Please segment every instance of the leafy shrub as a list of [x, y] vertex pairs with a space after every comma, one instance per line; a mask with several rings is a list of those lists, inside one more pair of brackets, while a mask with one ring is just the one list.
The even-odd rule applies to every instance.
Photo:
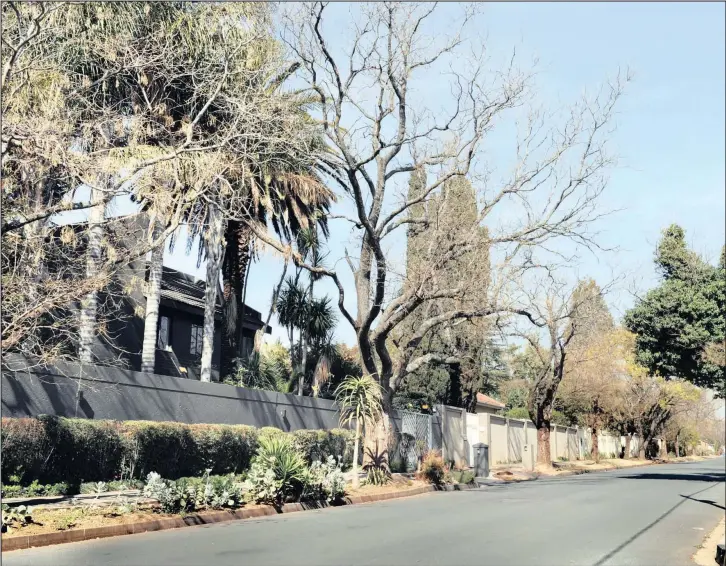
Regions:
[[[352, 464], [353, 432], [345, 429], [335, 429], [328, 431], [297, 431], [291, 434], [273, 427], [256, 428], [242, 425], [190, 424], [147, 421], [111, 421], [42, 416], [38, 418], [3, 418], [0, 433], [3, 444], [2, 477], [8, 483], [28, 487], [35, 481], [42, 487], [64, 481], [63, 494], [79, 493], [83, 483], [107, 482], [109, 491], [124, 489], [113, 484], [139, 486], [138, 478], [143, 478], [153, 471], [170, 480], [185, 477], [199, 477], [209, 468], [211, 475], [238, 474], [249, 470], [260, 439], [283, 436], [293, 442], [307, 464], [317, 461], [326, 462], [330, 455], [346, 469]], [[38, 496], [56, 494], [36, 486]], [[16, 495], [27, 496], [28, 492], [14, 491]], [[94, 489], [87, 486], [83, 489], [92, 493]]]
[[2, 498], [24, 497], [47, 496], [59, 496], [72, 494], [68, 484], [63, 482], [54, 484], [41, 485], [36, 479], [27, 486], [23, 486], [15, 484], [1, 485]]
[[303, 496], [304, 499], [318, 500], [326, 500], [331, 503], [339, 500], [344, 495], [346, 482], [340, 464], [335, 460], [333, 456], [329, 456], [326, 462], [316, 461], [310, 466], [306, 480], [305, 490]]
[[408, 471], [406, 462], [400, 457], [396, 457], [395, 459], [391, 460], [390, 465], [391, 472], [396, 473], [404, 473]]
[[379, 466], [369, 466], [365, 468], [366, 474], [365, 483], [369, 485], [382, 486], [390, 482], [391, 478], [391, 474], [385, 467]]
[[473, 471], [469, 470], [456, 470], [450, 472], [449, 477], [453, 483], [465, 484], [469, 484], [474, 481], [475, 475]]
[[330, 430], [299, 430], [292, 433], [295, 445], [309, 465], [317, 461], [325, 462], [331, 455], [345, 470], [352, 465], [354, 431], [337, 428]]
[[426, 481], [435, 485], [443, 485], [447, 471], [447, 470], [444, 460], [440, 452], [436, 450], [429, 450], [424, 455], [421, 465], [420, 476]]
[[146, 421], [128, 421], [122, 422], [42, 416], [36, 419], [21, 419], [3, 418], [0, 430], [3, 444], [2, 477], [9, 482], [27, 486], [36, 479], [40, 484], [67, 483], [66, 493], [79, 493], [81, 483], [145, 477], [151, 470], [171, 479], [187, 476], [199, 476], [209, 467], [216, 474], [236, 473], [248, 469], [257, 445], [257, 428], [239, 425], [192, 425]]
[[204, 476], [199, 478], [181, 478], [175, 481], [165, 480], [158, 473], [152, 472], [147, 475], [146, 482], [143, 492], [144, 496], [158, 500], [163, 511], [167, 513], [189, 512], [207, 508], [219, 509], [239, 506], [243, 500], [243, 485], [231, 475], [226, 477], [210, 477], [208, 469]]
[[506, 417], [511, 418], [526, 420], [530, 419], [529, 413], [526, 407], [514, 407], [506, 412], [505, 415]]
[[2, 532], [6, 533], [8, 528], [13, 527], [24, 526], [33, 522], [32, 513], [33, 508], [22, 505], [15, 507], [11, 507], [3, 503], [2, 508]]
[[[281, 503], [287, 500], [296, 500], [302, 494], [307, 478], [308, 471], [304, 459], [295, 446], [290, 435], [283, 434], [269, 434], [263, 436], [261, 431], [258, 446], [258, 451], [248, 475], [247, 486], [252, 498], [258, 501]], [[273, 497], [270, 499], [270, 490], [273, 490]], [[274, 477], [274, 482], [269, 481]]]
[[37, 419], [27, 418], [2, 418], [0, 430], [0, 440], [2, 444], [2, 477], [7, 481], [27, 484], [30, 480], [39, 478], [43, 471], [45, 461], [52, 448], [43, 422]]

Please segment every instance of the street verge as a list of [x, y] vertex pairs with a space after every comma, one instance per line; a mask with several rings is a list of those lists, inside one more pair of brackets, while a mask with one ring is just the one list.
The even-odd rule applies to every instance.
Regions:
[[[0, 543], [2, 552], [110, 537], [142, 533], [254, 518], [265, 516], [331, 507], [325, 500], [299, 503], [288, 503], [277, 509], [271, 506], [263, 506], [247, 509], [240, 509], [188, 514], [184, 516], [157, 519], [133, 523], [129, 523], [30, 535], [3, 536]], [[429, 485], [388, 492], [348, 496], [344, 500], [343, 505], [370, 503], [411, 496], [437, 491], [436, 486]], [[455, 487], [444, 486], [444, 491], [454, 491]], [[470, 486], [456, 487], [466, 490]]]

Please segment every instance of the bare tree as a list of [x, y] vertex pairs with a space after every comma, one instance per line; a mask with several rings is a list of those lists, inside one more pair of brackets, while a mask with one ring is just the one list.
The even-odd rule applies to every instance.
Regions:
[[[286, 40], [301, 64], [298, 76], [317, 97], [327, 142], [337, 155], [337, 171], [331, 173], [331, 181], [352, 204], [354, 215], [336, 215], [355, 229], [353, 240], [357, 249], [344, 257], [354, 276], [357, 308], [354, 314], [345, 305], [345, 289], [335, 269], [307, 267], [332, 279], [339, 291], [338, 307], [355, 331], [365, 372], [378, 377], [384, 392], [384, 415], [390, 412], [392, 397], [407, 373], [425, 364], [450, 361], [429, 353], [415, 355], [421, 340], [437, 326], [455, 321], [512, 313], [528, 315], [509, 292], [524, 268], [536, 262], [532, 251], [547, 246], [551, 240], [562, 237], [588, 246], [595, 245], [587, 227], [602, 214], [594, 206], [605, 185], [604, 172], [613, 162], [603, 148], [610, 119], [622, 89], [622, 80], [610, 85], [596, 97], [575, 105], [562, 119], [532, 110], [516, 146], [516, 164], [509, 179], [496, 186], [482, 174], [483, 141], [507, 111], [521, 107], [528, 99], [533, 78], [510, 64], [489, 74], [475, 46], [470, 67], [463, 66], [467, 24], [474, 22], [472, 13], [466, 12], [450, 36], [433, 38], [428, 30], [437, 13], [436, 4], [389, 3], [355, 6], [347, 51], [335, 49], [325, 29], [327, 3], [305, 4], [286, 18]], [[439, 250], [420, 273], [420, 283], [404, 286], [396, 276], [395, 257], [386, 244], [401, 228], [414, 223], [431, 230], [430, 219], [413, 217], [410, 210], [439, 192], [447, 181], [468, 175], [476, 191], [479, 210], [475, 223]], [[424, 319], [416, 332], [397, 348], [395, 359], [391, 351], [390, 335], [412, 312], [429, 301], [462, 296], [473, 282], [460, 280], [454, 287], [439, 283], [435, 275], [474, 247], [482, 223], [494, 224], [499, 210], [514, 206], [517, 220], [490, 227], [487, 244], [496, 259], [487, 300], [472, 308], [455, 308]], [[434, 79], [447, 81], [452, 95], [440, 111], [424, 107], [416, 97], [416, 88]], [[396, 187], [413, 171], [424, 171], [425, 184], [416, 198], [408, 199]], [[289, 247], [273, 239], [260, 224], [252, 226], [256, 236], [300, 263], [302, 259]]]
[[602, 296], [604, 291], [592, 281], [580, 281], [574, 286], [549, 274], [523, 292], [529, 297], [527, 311], [539, 331], [519, 333], [520, 337], [527, 341], [538, 358], [530, 390], [527, 409], [537, 430], [538, 440], [538, 464], [546, 466], [551, 466], [550, 439], [550, 427], [554, 402], [568, 366], [575, 366], [582, 361], [577, 359], [576, 340], [578, 336], [587, 336], [598, 323], [602, 313]]

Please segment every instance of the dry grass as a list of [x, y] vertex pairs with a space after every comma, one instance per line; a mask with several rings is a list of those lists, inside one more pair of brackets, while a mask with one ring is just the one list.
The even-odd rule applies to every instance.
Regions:
[[346, 495], [351, 496], [366, 495], [386, 493], [418, 488], [429, 485], [428, 483], [418, 480], [413, 480], [403, 477], [394, 475], [389, 483], [383, 486], [367, 485], [362, 485], [357, 489], [352, 489], [349, 485], [346, 489]]

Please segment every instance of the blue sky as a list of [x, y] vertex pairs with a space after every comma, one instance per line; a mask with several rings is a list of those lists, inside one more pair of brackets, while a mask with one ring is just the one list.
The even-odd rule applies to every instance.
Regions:
[[[481, 32], [487, 34], [494, 58], [515, 48], [524, 61], [538, 56], [540, 96], [547, 101], [570, 101], [614, 74], [619, 67], [632, 69], [635, 78], [620, 105], [616, 131], [612, 136], [612, 147], [622, 158], [600, 203], [606, 209], [623, 209], [599, 223], [602, 243], [619, 247], [619, 252], [585, 257], [578, 273], [603, 281], [609, 279], [612, 271], [628, 275], [628, 281], [642, 290], [656, 283], [651, 256], [660, 231], [672, 222], [684, 227], [693, 248], [715, 261], [724, 240], [725, 181], [724, 174], [725, 32], [723, 3], [564, 3], [550, 4], [502, 3], [482, 5]], [[265, 252], [252, 268], [247, 294], [247, 304], [267, 314], [271, 291], [281, 272], [282, 260]], [[173, 254], [167, 253], [164, 263], [203, 278], [204, 270], [196, 268], [196, 253], [186, 257], [183, 246], [178, 246]], [[351, 231], [346, 225], [334, 224], [331, 239], [331, 264], [338, 259]], [[630, 294], [624, 287], [610, 298], [616, 316], [633, 303]], [[336, 334], [338, 339], [352, 344], [355, 336], [345, 321], [340, 320]], [[338, 300], [331, 285], [323, 283], [318, 288]], [[285, 337], [273, 318], [273, 337]], [[443, 5], [443, 12], [453, 12], [459, 7]], [[352, 279], [346, 276], [343, 283], [352, 291]], [[338, 13], [343, 13], [348, 6], [337, 5]], [[341, 41], [345, 38], [343, 29], [337, 26]]]

